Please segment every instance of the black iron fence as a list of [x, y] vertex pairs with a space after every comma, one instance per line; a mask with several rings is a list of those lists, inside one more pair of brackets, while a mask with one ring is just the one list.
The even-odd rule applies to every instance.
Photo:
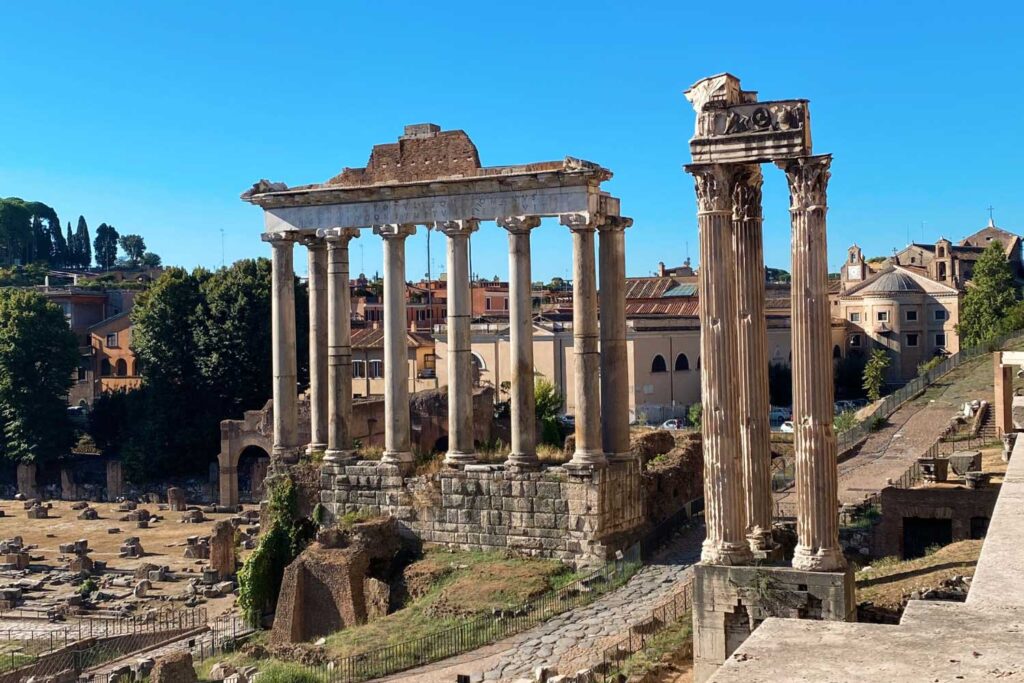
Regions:
[[624, 666], [633, 655], [647, 647], [652, 638], [690, 615], [693, 601], [693, 579], [690, 578], [667, 600], [654, 607], [648, 617], [630, 627], [624, 637], [604, 650], [601, 664], [596, 668], [605, 681], [618, 680]]

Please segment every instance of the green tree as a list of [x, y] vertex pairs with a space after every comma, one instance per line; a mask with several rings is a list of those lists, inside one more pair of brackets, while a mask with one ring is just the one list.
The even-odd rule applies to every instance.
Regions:
[[158, 254], [147, 251], [142, 256], [140, 262], [141, 265], [148, 268], [156, 268], [161, 266], [162, 260]]
[[868, 360], [864, 367], [863, 376], [863, 387], [869, 400], [876, 401], [881, 397], [881, 390], [885, 381], [885, 372], [890, 364], [890, 360], [889, 356], [885, 350], [876, 348], [872, 351]]
[[96, 231], [96, 236], [93, 244], [96, 262], [101, 268], [108, 269], [113, 266], [116, 260], [119, 235], [115, 228], [102, 222]]
[[31, 214], [24, 201], [18, 198], [13, 197], [0, 200], [0, 263], [10, 265], [20, 262], [26, 264], [30, 262], [32, 235]]
[[90, 268], [92, 262], [92, 255], [90, 235], [87, 223], [84, 217], [80, 215], [78, 221], [75, 236], [75, 263], [77, 267], [84, 269]]
[[687, 418], [690, 424], [696, 427], [701, 427], [702, 417], [702, 402], [696, 402], [689, 406], [687, 413]]
[[1013, 274], [1000, 242], [994, 240], [984, 251], [977, 261], [973, 270], [972, 278], [960, 308], [957, 330], [962, 347], [971, 347], [987, 342], [1013, 329], [1009, 326], [1016, 323], [1008, 317], [1019, 297], [1014, 282]]
[[139, 264], [146, 250], [146, 245], [142, 236], [135, 234], [126, 234], [119, 237], [119, 245], [129, 259], [137, 265]]
[[47, 460], [64, 454], [72, 443], [72, 431], [66, 408], [66, 397], [72, 383], [72, 374], [78, 363], [77, 343], [60, 308], [36, 293], [24, 290], [0, 290], [0, 417], [3, 423], [0, 435], [0, 457], [22, 462]]
[[541, 441], [546, 444], [556, 446], [562, 446], [562, 437], [558, 422], [558, 417], [563, 407], [563, 399], [554, 384], [543, 377], [535, 379], [535, 412], [536, 418], [541, 428]]

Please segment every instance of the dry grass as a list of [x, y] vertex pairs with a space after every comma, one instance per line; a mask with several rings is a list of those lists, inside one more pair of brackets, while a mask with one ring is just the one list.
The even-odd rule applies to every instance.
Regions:
[[856, 576], [858, 603], [870, 601], [878, 607], [896, 610], [900, 608], [905, 598], [916, 589], [936, 586], [943, 580], [958, 575], [973, 576], [983, 541], [979, 540], [966, 540], [947, 545], [924, 557], [900, 562], [894, 558], [885, 558], [858, 572]]

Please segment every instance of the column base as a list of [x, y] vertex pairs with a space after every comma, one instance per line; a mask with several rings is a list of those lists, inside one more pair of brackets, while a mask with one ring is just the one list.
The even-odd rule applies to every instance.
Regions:
[[398, 466], [403, 475], [411, 474], [415, 468], [415, 455], [410, 451], [385, 451], [380, 462], [386, 464]]
[[805, 571], [824, 572], [835, 572], [845, 570], [847, 563], [845, 557], [839, 548], [824, 549], [820, 548], [815, 550], [807, 546], [798, 544], [795, 549], [792, 564], [793, 568]]
[[541, 470], [542, 464], [536, 454], [510, 453], [504, 464], [509, 471], [518, 472]]
[[764, 530], [758, 526], [747, 534], [747, 538], [750, 549], [755, 553], [756, 558], [758, 553], [770, 553], [777, 548], [779, 548], [778, 544], [774, 541], [771, 530]]
[[636, 455], [630, 451], [619, 453], [606, 453], [605, 456], [607, 460], [612, 461], [619, 461], [619, 462], [632, 460], [636, 458]]
[[477, 461], [477, 457], [475, 453], [470, 453], [458, 451], [448, 451], [444, 459], [443, 464], [447, 467], [455, 469], [461, 468], [467, 465], [475, 464]]
[[327, 449], [324, 453], [324, 458], [325, 462], [340, 464], [348, 464], [356, 462], [358, 459], [358, 452], [355, 450], [349, 450]]
[[323, 443], [311, 443], [306, 446], [305, 453], [307, 455], [311, 455], [318, 452], [325, 452], [327, 448], [327, 444]]
[[740, 566], [752, 564], [753, 554], [747, 542], [737, 543], [706, 540], [702, 543], [701, 562], [705, 564], [732, 566]]
[[572, 468], [602, 468], [607, 466], [608, 461], [603, 451], [595, 450], [581, 450], [577, 449], [574, 453], [571, 460], [563, 467]]

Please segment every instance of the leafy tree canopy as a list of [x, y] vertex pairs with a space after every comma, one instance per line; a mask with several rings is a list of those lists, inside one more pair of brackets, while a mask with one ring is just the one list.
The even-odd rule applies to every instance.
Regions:
[[103, 223], [96, 229], [96, 236], [93, 245], [95, 258], [97, 265], [104, 269], [108, 269], [113, 266], [116, 260], [119, 235], [116, 229], [112, 226]]
[[1015, 286], [1013, 274], [1000, 242], [994, 240], [984, 251], [975, 264], [970, 285], [960, 307], [960, 315], [957, 329], [962, 347], [969, 347], [984, 343], [1013, 330], [1018, 329], [1021, 322], [1017, 316], [1011, 314], [1019, 299], [1019, 293]]

